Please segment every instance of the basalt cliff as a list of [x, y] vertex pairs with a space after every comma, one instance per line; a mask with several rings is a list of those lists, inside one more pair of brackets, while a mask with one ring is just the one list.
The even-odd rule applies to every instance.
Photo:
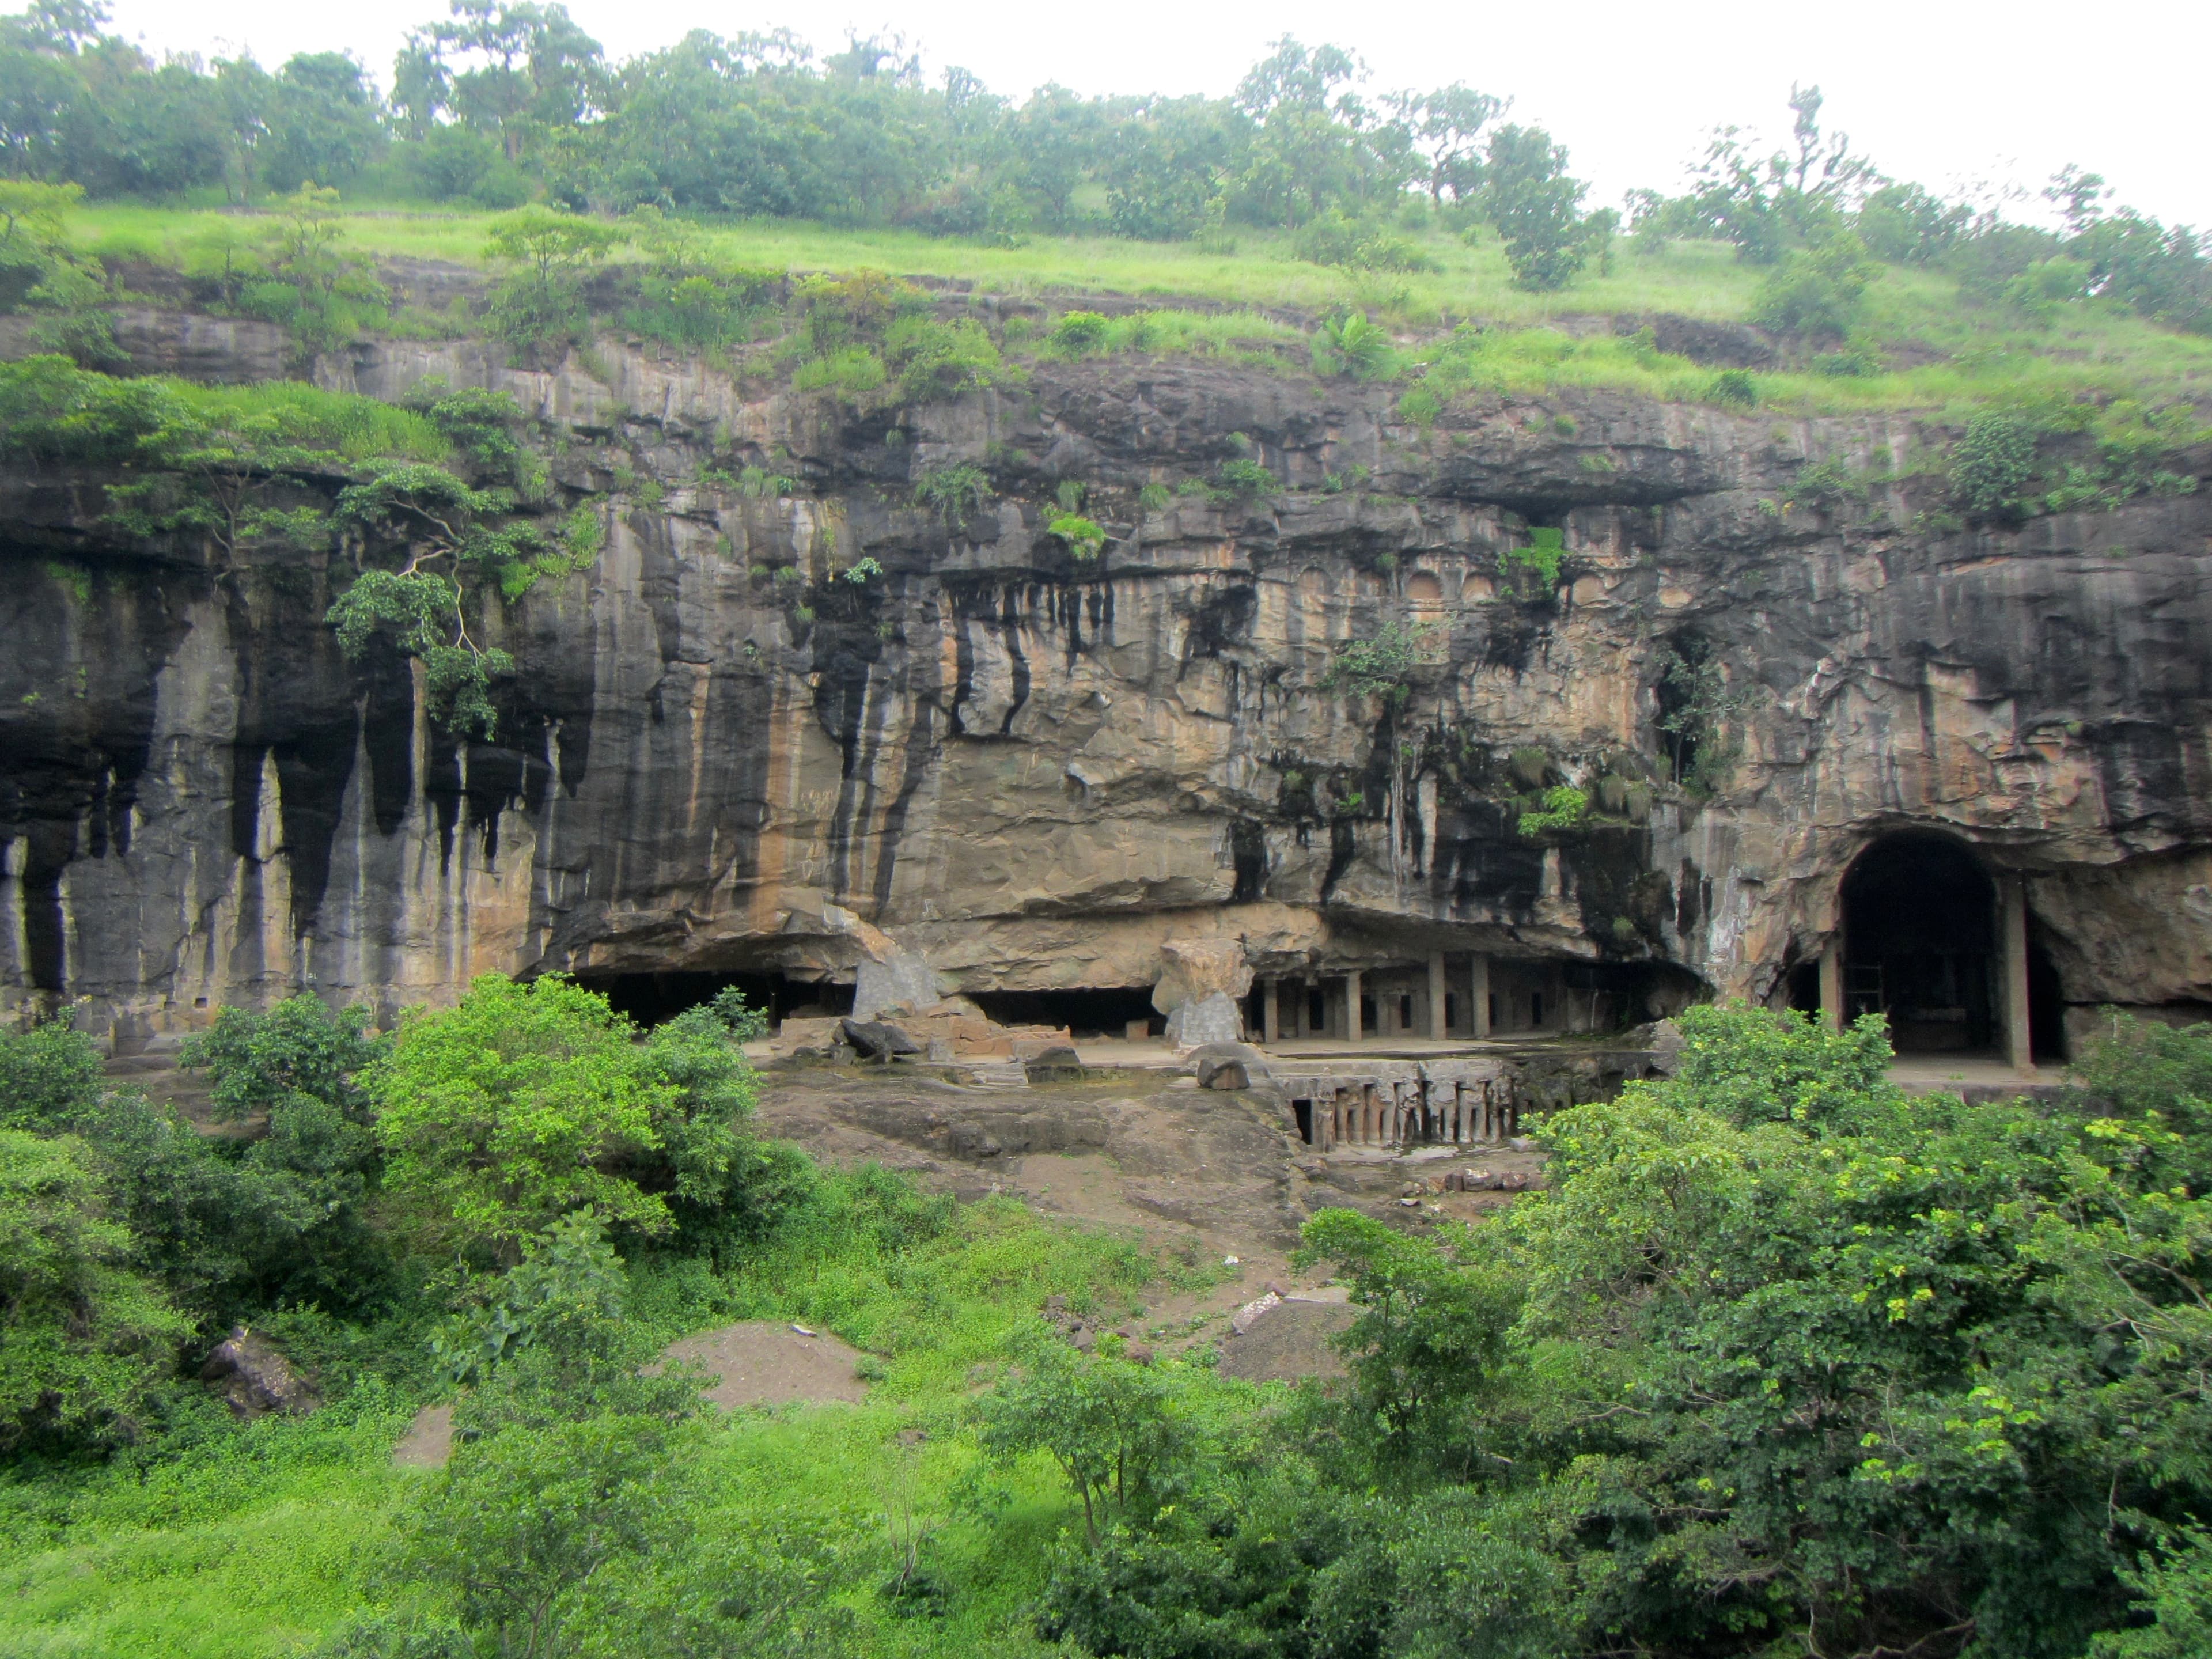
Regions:
[[[416, 668], [394, 651], [348, 662], [323, 618], [354, 567], [329, 551], [242, 556], [113, 531], [98, 471], [12, 464], [0, 492], [0, 1006], [84, 998], [88, 1025], [143, 1036], [307, 986], [380, 1008], [447, 1000], [480, 972], [745, 973], [832, 991], [890, 958], [949, 994], [1145, 990], [1163, 980], [1171, 945], [1221, 940], [1261, 977], [1389, 976], [1448, 952], [1554, 988], [1551, 1023], [1623, 1024], [1711, 996], [1799, 1002], [1844, 921], [1845, 872], [1886, 838], [1941, 836], [2021, 894], [2044, 995], [2077, 1030], [2100, 1005], [2201, 1007], [2212, 991], [2212, 489], [2006, 526], [1944, 517], [1936, 428], [1910, 416], [1810, 420], [1588, 394], [1468, 398], [1424, 426], [1401, 418], [1391, 389], [1182, 357], [1040, 363], [1023, 386], [872, 411], [731, 378], [615, 337], [547, 371], [517, 370], [482, 344], [374, 341], [315, 362], [323, 385], [393, 400], [429, 379], [507, 390], [532, 419], [558, 489], [605, 513], [606, 541], [593, 566], [487, 609], [481, 627], [516, 659], [493, 741], [459, 740], [426, 719]], [[283, 342], [247, 325], [149, 313], [123, 330], [144, 363], [235, 380], [287, 373]], [[915, 504], [915, 479], [953, 461], [988, 471], [988, 496], [945, 508]], [[1092, 558], [1046, 530], [1066, 482], [1110, 538]], [[1236, 459], [1265, 465], [1273, 489], [1222, 486]], [[740, 462], [781, 477], [757, 494], [732, 485]]]

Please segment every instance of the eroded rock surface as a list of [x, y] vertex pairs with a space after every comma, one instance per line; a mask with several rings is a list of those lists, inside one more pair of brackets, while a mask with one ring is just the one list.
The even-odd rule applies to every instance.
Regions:
[[[1181, 360], [1045, 365], [1025, 389], [864, 416], [609, 342], [552, 374], [512, 370], [480, 344], [387, 341], [322, 359], [325, 384], [394, 398], [431, 377], [509, 390], [544, 424], [556, 481], [575, 490], [657, 477], [663, 498], [620, 497], [597, 566], [486, 615], [484, 635], [517, 657], [496, 742], [459, 742], [425, 722], [413, 671], [394, 653], [349, 665], [320, 618], [351, 568], [319, 553], [221, 559], [209, 546], [128, 542], [101, 525], [106, 476], [33, 466], [0, 477], [0, 1003], [90, 997], [88, 1024], [137, 1040], [307, 985], [380, 1008], [450, 999], [477, 972], [742, 970], [869, 986], [878, 1006], [928, 994], [1160, 986], [1172, 942], [1223, 941], [1249, 974], [1328, 972], [1450, 950], [1563, 960], [1638, 1018], [1708, 994], [1771, 999], [1837, 934], [1838, 876], [1879, 834], [1941, 830], [2026, 884], [2033, 936], [2069, 1007], [2212, 1002], [2211, 491], [2000, 529], [1931, 530], [1928, 485], [1878, 481], [1822, 507], [1795, 501], [1791, 482], [1825, 461], [1869, 479], [1905, 473], [1930, 434], [1906, 416], [1806, 422], [1589, 396], [1478, 398], [1424, 429], [1399, 420], [1389, 390]], [[1662, 721], [1667, 664], [1687, 654], [1719, 665], [1735, 754], [1709, 796], [1675, 787]], [[213, 378], [278, 373], [268, 340], [148, 313], [133, 351]], [[1089, 563], [1042, 532], [1039, 507], [1060, 479], [1082, 481], [1113, 542]], [[1411, 646], [1400, 696], [1324, 682], [1340, 647], [1396, 630]], [[987, 465], [1000, 494], [964, 518], [909, 504], [923, 468]], [[1561, 782], [1586, 789], [1598, 817], [1577, 834], [1526, 837], [1516, 826], [1534, 793]], [[760, 500], [698, 483], [699, 470], [776, 453], [802, 493]], [[1255, 499], [1199, 488], [1240, 454], [1271, 468], [1282, 491]], [[1514, 555], [1543, 526], [1565, 535], [1556, 583]], [[1193, 489], [1145, 508], [1142, 486]]]

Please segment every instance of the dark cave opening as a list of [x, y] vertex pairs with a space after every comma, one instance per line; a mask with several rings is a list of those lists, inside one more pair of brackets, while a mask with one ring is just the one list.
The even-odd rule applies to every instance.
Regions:
[[766, 1011], [772, 1026], [786, 1018], [848, 1014], [853, 1005], [853, 986], [793, 979], [780, 974], [682, 970], [634, 973], [580, 973], [575, 976], [580, 985], [606, 996], [613, 1008], [650, 1028], [690, 1008], [710, 1001], [725, 988], [737, 988], [749, 1006]]
[[2035, 1063], [2062, 1063], [2069, 1058], [2066, 1039], [2063, 990], [2057, 968], [2044, 946], [2031, 935], [2028, 947], [2027, 969], [2031, 1054]]
[[1656, 961], [1625, 962], [1570, 961], [1560, 968], [1560, 988], [1566, 1004], [1561, 1013], [1570, 1030], [1597, 1031], [1624, 1029], [1668, 1018], [1707, 998], [1706, 987], [1694, 974], [1673, 963]]
[[1820, 961], [1816, 959], [1798, 963], [1788, 969], [1786, 978], [1787, 1006], [1792, 1012], [1817, 1017], [1821, 1012], [1820, 981]]
[[1164, 1019], [1152, 1006], [1151, 986], [1049, 990], [1006, 990], [971, 993], [969, 997], [993, 1020], [1002, 1024], [1036, 1024], [1066, 1027], [1073, 1038], [1121, 1037], [1133, 1023], [1142, 1021], [1150, 1035], [1164, 1033]]
[[1885, 1015], [1897, 1053], [1958, 1053], [1990, 1048], [1999, 1033], [1995, 884], [1978, 859], [1961, 843], [1937, 836], [1910, 834], [1878, 842], [1854, 863], [1843, 882], [1844, 1012], [1853, 1019], [1870, 1012]]

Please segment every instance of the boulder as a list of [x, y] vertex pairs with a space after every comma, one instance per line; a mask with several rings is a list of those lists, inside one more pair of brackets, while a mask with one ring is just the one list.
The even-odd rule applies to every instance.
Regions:
[[1078, 1053], [1072, 1046], [1056, 1045], [1046, 1048], [1025, 1060], [1024, 1067], [1026, 1081], [1031, 1085], [1083, 1081], [1086, 1075], [1085, 1068]]
[[1264, 1060], [1257, 1049], [1239, 1042], [1209, 1042], [1195, 1050], [1189, 1057], [1192, 1071], [1200, 1088], [1226, 1091], [1248, 1089], [1267, 1081], [1270, 1076]]
[[321, 1403], [319, 1394], [267, 1337], [240, 1325], [211, 1352], [201, 1369], [202, 1381], [218, 1387], [234, 1414], [242, 1419], [254, 1419], [271, 1413], [300, 1414], [313, 1411]]
[[922, 1054], [922, 1046], [900, 1027], [884, 1022], [876, 1022], [846, 1018], [839, 1024], [843, 1038], [861, 1058], [886, 1062], [896, 1055]]
[[1179, 1005], [1167, 1018], [1167, 1040], [1181, 1048], [1217, 1043], [1236, 1043], [1243, 1036], [1243, 1018], [1237, 1003], [1224, 993], [1214, 992], [1200, 1000]]
[[1164, 963], [1151, 998], [1155, 1009], [1171, 1016], [1184, 1006], [1219, 995], [1233, 1001], [1249, 993], [1254, 975], [1241, 941], [1237, 939], [1206, 939], [1164, 941], [1159, 947]]
[[871, 1021], [884, 1012], [917, 1012], [933, 1008], [939, 1000], [935, 973], [921, 954], [892, 945], [878, 958], [864, 956], [856, 966], [853, 1018]]

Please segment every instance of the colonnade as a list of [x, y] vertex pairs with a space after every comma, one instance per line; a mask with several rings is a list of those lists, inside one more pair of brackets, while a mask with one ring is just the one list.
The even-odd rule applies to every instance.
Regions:
[[1453, 1078], [1283, 1079], [1304, 1134], [1317, 1150], [1329, 1151], [1340, 1146], [1401, 1147], [1424, 1144], [1455, 1145], [1508, 1140], [1518, 1131], [1518, 1104], [1510, 1080], [1502, 1074]]
[[[1262, 1042], [1272, 1044], [1289, 1037], [1323, 1037], [1352, 1043], [1366, 1040], [1361, 1012], [1366, 975], [1356, 969], [1338, 976], [1267, 976], [1261, 978]], [[1426, 1017], [1424, 1035], [1433, 1040], [1448, 1040], [1452, 1035], [1448, 1014], [1459, 988], [1453, 985], [1444, 952], [1434, 952], [1427, 958]], [[1464, 983], [1467, 997], [1467, 1018], [1460, 1024], [1477, 1041], [1491, 1036], [1490, 957], [1477, 952], [1471, 957]], [[1293, 1015], [1286, 1029], [1282, 1015], [1285, 989], [1291, 989]], [[1323, 1016], [1316, 1022], [1311, 1011], [1317, 999]]]

